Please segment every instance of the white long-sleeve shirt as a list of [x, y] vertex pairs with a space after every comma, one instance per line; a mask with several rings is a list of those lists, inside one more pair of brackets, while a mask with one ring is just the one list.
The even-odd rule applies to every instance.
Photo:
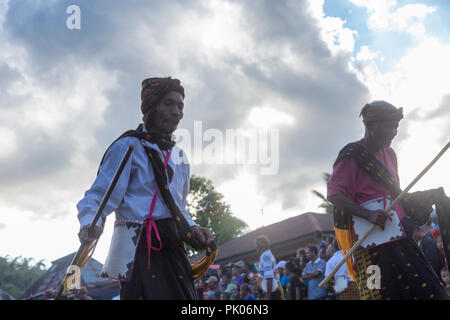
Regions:
[[[325, 277], [329, 275], [334, 268], [341, 260], [344, 256], [340, 250], [337, 250], [329, 260], [327, 261], [326, 266], [325, 273]], [[348, 280], [349, 278], [346, 265], [345, 263], [344, 263], [335, 274], [335, 276], [333, 277], [344, 276], [344, 274]]]
[[[116, 221], [132, 221], [143, 222], [148, 216], [151, 203], [157, 185], [151, 165], [143, 146], [151, 147], [160, 153], [162, 161], [164, 161], [164, 155], [157, 145], [134, 137], [125, 137], [115, 142], [108, 151], [102, 164], [99, 173], [90, 189], [85, 192], [85, 196], [77, 203], [78, 217], [81, 227], [91, 223], [107, 189], [110, 184], [122, 158], [130, 144], [134, 144], [135, 148], [126, 164], [102, 214], [103, 219], [115, 210]], [[190, 226], [196, 225], [186, 210], [186, 198], [189, 192], [190, 174], [190, 168], [187, 161], [174, 163], [172, 157], [176, 155], [183, 159], [183, 151], [175, 146], [172, 150], [172, 154], [167, 165], [173, 169], [173, 178], [169, 185], [169, 189], [176, 203]], [[155, 221], [160, 219], [171, 218], [170, 212], [164, 202], [159, 191], [158, 192], [152, 217]], [[101, 218], [96, 225], [101, 225]]]

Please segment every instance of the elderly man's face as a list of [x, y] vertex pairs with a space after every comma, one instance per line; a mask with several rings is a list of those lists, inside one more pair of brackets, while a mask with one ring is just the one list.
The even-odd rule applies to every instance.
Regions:
[[390, 147], [392, 141], [395, 137], [397, 135], [397, 131], [399, 123], [398, 121], [383, 121], [374, 123], [369, 126], [370, 138], [374, 140], [380, 147], [385, 148]]
[[150, 130], [156, 132], [172, 134], [175, 131], [180, 121], [183, 117], [183, 108], [184, 110], [183, 96], [179, 92], [175, 91], [171, 91], [165, 95], [157, 105], [154, 113], [150, 119]]

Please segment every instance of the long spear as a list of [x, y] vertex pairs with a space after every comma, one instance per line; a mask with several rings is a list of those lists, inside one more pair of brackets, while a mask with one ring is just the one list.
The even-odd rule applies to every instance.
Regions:
[[[425, 174], [439, 159], [450, 147], [450, 141], [439, 153], [428, 165], [395, 199], [385, 211], [385, 212], [389, 213], [395, 206], [406, 194]], [[374, 224], [353, 246], [341, 260], [334, 268], [330, 273], [318, 286], [322, 288], [333, 278], [335, 274], [346, 261], [354, 252], [354, 251], [358, 249], [363, 241], [376, 229], [377, 225]]]
[[[130, 145], [125, 153], [103, 198], [97, 211], [95, 216], [88, 229], [88, 235], [94, 234], [94, 230], [98, 220], [102, 213], [123, 170], [130, 156], [134, 149], [134, 145]], [[95, 248], [97, 239], [95, 241], [87, 243], [82, 243], [79, 248], [70, 265], [65, 276], [62, 281], [60, 288], [55, 298], [55, 301], [59, 299], [65, 288], [65, 283], [69, 277], [73, 275], [76, 272], [74, 271], [69, 274], [72, 266], [75, 266], [81, 269], [86, 264], [90, 257], [88, 257], [90, 250], [92, 254]]]

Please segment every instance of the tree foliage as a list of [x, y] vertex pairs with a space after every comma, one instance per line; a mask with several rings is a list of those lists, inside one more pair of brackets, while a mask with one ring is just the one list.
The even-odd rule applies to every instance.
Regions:
[[[322, 193], [316, 190], [312, 190], [312, 193], [318, 197], [322, 200], [322, 203], [317, 207], [325, 209], [325, 212], [331, 214], [333, 213], [333, 206]], [[329, 173], [323, 173], [322, 177], [326, 185], [327, 183], [328, 185], [329, 178], [330, 180], [331, 174]]]
[[26, 289], [29, 287], [46, 272], [43, 260], [33, 264], [34, 258], [22, 258], [21, 256], [13, 258], [7, 256], [5, 257], [0, 257], [0, 288], [7, 293], [15, 298], [22, 296]]
[[190, 192], [187, 201], [187, 209], [193, 218], [193, 219], [199, 226], [211, 228], [215, 236], [215, 240], [217, 245], [224, 243], [242, 234], [247, 227], [246, 223], [233, 215], [228, 204], [223, 201], [223, 195], [216, 190], [211, 181], [203, 177], [192, 175], [190, 181]]

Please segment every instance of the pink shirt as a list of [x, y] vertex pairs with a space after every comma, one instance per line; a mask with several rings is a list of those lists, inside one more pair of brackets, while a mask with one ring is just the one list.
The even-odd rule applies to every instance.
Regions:
[[[374, 181], [366, 171], [358, 165], [356, 160], [348, 156], [341, 159], [334, 168], [330, 179], [327, 186], [327, 197], [341, 193], [354, 202], [358, 204], [364, 203], [370, 200], [384, 197], [386, 195], [390, 195], [389, 191]], [[375, 153], [369, 150], [365, 144], [360, 140], [355, 143], [363, 146], [385, 166], [399, 185], [399, 180], [397, 168], [397, 160], [395, 152], [392, 148], [385, 148], [382, 153]], [[400, 203], [398, 203], [395, 208], [400, 220], [406, 215]]]

